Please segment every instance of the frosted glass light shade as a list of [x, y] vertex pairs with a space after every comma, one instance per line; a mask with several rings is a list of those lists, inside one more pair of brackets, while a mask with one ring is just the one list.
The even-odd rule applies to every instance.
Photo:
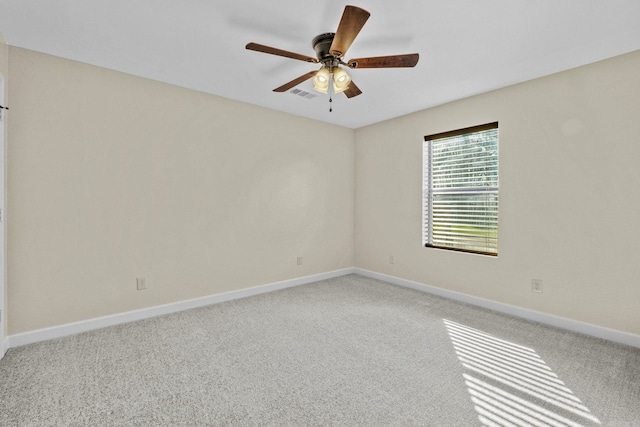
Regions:
[[351, 79], [344, 69], [337, 67], [333, 72], [333, 85], [335, 93], [339, 93], [345, 91], [349, 86]]
[[319, 92], [323, 93], [327, 93], [329, 87], [330, 77], [330, 73], [327, 68], [323, 67], [318, 72], [313, 79], [314, 89]]

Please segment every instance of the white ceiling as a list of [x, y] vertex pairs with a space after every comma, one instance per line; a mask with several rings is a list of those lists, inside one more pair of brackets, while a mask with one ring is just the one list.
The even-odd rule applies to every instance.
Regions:
[[[640, 0], [359, 0], [346, 1], [271, 0], [0, 0], [0, 31], [10, 45], [42, 52], [351, 128], [356, 128], [480, 93], [640, 49]], [[328, 96], [320, 94], [312, 100], [288, 93], [276, 93], [271, 90], [319, 66], [314, 64], [246, 50], [245, 44], [254, 42], [315, 57], [311, 41], [318, 33], [335, 32], [346, 3], [369, 10], [371, 16], [345, 57], [367, 57], [418, 52], [421, 60], [414, 69], [356, 69], [349, 72], [364, 94], [349, 100], [342, 93], [334, 97], [334, 113], [329, 113]], [[312, 92], [311, 82], [307, 81], [297, 88]]]

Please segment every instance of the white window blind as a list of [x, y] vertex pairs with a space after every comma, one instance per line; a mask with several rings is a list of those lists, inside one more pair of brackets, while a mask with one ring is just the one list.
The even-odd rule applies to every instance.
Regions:
[[424, 246], [495, 255], [498, 251], [498, 122], [425, 137], [423, 149], [424, 171]]

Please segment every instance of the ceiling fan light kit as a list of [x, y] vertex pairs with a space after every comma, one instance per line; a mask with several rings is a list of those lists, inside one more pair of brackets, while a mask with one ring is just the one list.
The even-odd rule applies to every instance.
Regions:
[[328, 94], [331, 88], [333, 93], [344, 93], [348, 98], [352, 98], [362, 93], [341, 65], [351, 69], [366, 68], [380, 68], [413, 67], [417, 64], [419, 57], [418, 53], [399, 55], [352, 59], [344, 63], [342, 58], [370, 16], [369, 12], [358, 7], [349, 5], [345, 8], [337, 30], [333, 33], [324, 33], [317, 36], [312, 40], [312, 45], [316, 54], [316, 58], [255, 43], [247, 43], [246, 49], [285, 57], [322, 65], [319, 70], [309, 72], [275, 89], [274, 92], [284, 92], [312, 78], [315, 91]]
[[327, 94], [330, 86], [332, 86], [334, 94], [343, 92], [348, 89], [351, 79], [344, 69], [337, 67], [331, 70], [323, 66], [316, 74], [314, 78], [313, 77], [314, 90]]

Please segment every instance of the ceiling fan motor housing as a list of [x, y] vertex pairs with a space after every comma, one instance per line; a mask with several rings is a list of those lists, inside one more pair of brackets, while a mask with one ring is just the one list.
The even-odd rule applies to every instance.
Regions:
[[330, 53], [330, 49], [335, 35], [335, 33], [324, 33], [315, 37], [312, 42], [313, 47], [316, 53], [317, 58], [319, 62], [327, 66], [331, 67], [337, 65], [337, 62], [335, 65], [331, 63], [327, 64], [329, 62], [337, 61], [337, 58]]

